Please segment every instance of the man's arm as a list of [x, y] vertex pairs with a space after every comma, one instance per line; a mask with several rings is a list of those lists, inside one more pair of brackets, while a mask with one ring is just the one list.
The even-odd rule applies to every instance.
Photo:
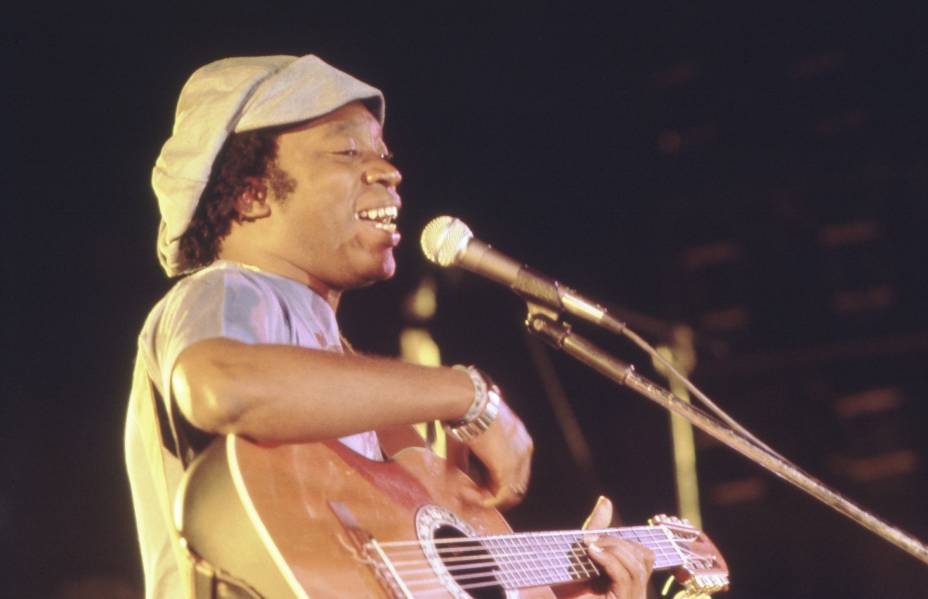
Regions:
[[324, 440], [359, 432], [431, 419], [450, 421], [462, 417], [473, 399], [473, 388], [466, 373], [453, 370], [424, 367], [393, 360], [372, 358], [283, 345], [247, 344], [224, 338], [214, 338], [195, 343], [179, 355], [172, 376], [172, 390], [182, 413], [197, 427], [210, 433], [235, 433], [268, 442], [300, 442]]
[[[428, 420], [455, 421], [462, 417], [474, 399], [473, 385], [466, 373], [448, 368], [424, 367], [395, 360], [349, 355], [284, 345], [248, 344], [225, 338], [213, 338], [194, 343], [179, 355], [171, 375], [172, 393], [182, 413], [194, 426], [210, 433], [225, 434], [233, 433], [266, 442], [307, 442], [331, 439], [355, 433]], [[467, 444], [479, 460], [488, 466], [492, 498], [486, 496], [487, 503], [505, 508], [518, 502], [529, 478], [532, 443], [519, 418], [502, 402], [499, 415], [490, 428]]]
[[[393, 360], [349, 355], [283, 345], [247, 344], [224, 338], [214, 338], [195, 343], [181, 353], [172, 372], [172, 392], [184, 416], [197, 427], [212, 433], [233, 433], [268, 442], [306, 442], [330, 439], [354, 433], [427, 420], [456, 420], [462, 417], [473, 399], [473, 387], [466, 373], [448, 368], [426, 367]], [[499, 415], [487, 431], [466, 444], [487, 467], [493, 495], [469, 498], [496, 507], [508, 507], [520, 501], [530, 473], [532, 442], [519, 418], [501, 401]], [[604, 538], [591, 548], [591, 556], [612, 580], [610, 592], [623, 599], [642, 598], [654, 558], [644, 548], [616, 539]], [[607, 528], [612, 517], [611, 502], [599, 501], [584, 528]], [[577, 588], [580, 594], [567, 596], [600, 597]]]

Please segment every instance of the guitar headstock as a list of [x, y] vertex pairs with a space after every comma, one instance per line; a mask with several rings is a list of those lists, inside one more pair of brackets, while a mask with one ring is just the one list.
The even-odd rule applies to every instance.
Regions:
[[719, 551], [707, 535], [692, 525], [688, 520], [661, 514], [655, 516], [649, 520], [650, 525], [662, 528], [666, 534], [673, 550], [680, 559], [681, 564], [673, 573], [678, 582], [684, 586], [686, 596], [693, 597], [707, 596], [716, 592], [728, 590], [730, 584], [727, 564]]

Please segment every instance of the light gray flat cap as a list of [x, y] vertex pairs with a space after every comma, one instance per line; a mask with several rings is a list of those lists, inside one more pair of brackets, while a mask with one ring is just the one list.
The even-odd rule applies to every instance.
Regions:
[[170, 277], [193, 270], [193, 265], [186, 264], [179, 252], [179, 240], [189, 225], [210, 175], [214, 161], [230, 133], [301, 122], [322, 116], [354, 101], [368, 101], [382, 125], [385, 117], [384, 97], [380, 91], [327, 64], [316, 56], [308, 55], [303, 57], [285, 56], [243, 57], [222, 59], [198, 69], [184, 85], [178, 103], [172, 135], [164, 145], [153, 170], [152, 181], [162, 218], [158, 236], [158, 255], [160, 263]]

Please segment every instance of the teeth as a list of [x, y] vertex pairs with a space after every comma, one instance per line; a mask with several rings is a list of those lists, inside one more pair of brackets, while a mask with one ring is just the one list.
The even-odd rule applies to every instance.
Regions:
[[396, 230], [396, 223], [389, 223], [375, 222], [374, 227], [384, 231], [392, 233]]
[[398, 214], [398, 208], [395, 206], [388, 206], [373, 209], [361, 210], [356, 214], [357, 218], [367, 220], [376, 221], [380, 221], [387, 225], [390, 220], [397, 218]]

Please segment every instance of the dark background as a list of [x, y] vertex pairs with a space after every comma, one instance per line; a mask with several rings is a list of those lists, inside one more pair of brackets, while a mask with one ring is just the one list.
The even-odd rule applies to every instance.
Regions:
[[[526, 349], [519, 299], [471, 275], [435, 271], [418, 256], [418, 232], [428, 219], [444, 212], [462, 217], [480, 238], [595, 297], [697, 330], [699, 363], [694, 379], [746, 426], [827, 483], [922, 539], [928, 538], [925, 359], [928, 355], [924, 240], [928, 223], [925, 16], [912, 10], [800, 4], [771, 11], [701, 1], [666, 9], [547, 3], [300, 4], [287, 7], [256, 3], [213, 7], [143, 4], [115, 9], [24, 4], [5, 16], [7, 155], [3, 266], [4, 385], [0, 530], [13, 597], [133, 597], [141, 594], [141, 575], [122, 451], [123, 421], [136, 335], [149, 308], [170, 287], [155, 259], [156, 205], [149, 186], [149, 170], [171, 126], [177, 92], [195, 67], [230, 54], [313, 53], [386, 91], [388, 140], [405, 175], [399, 274], [392, 282], [347, 296], [341, 314], [347, 336], [362, 350], [395, 355], [404, 321], [401, 300], [429, 273], [439, 282], [439, 311], [429, 325], [448, 362], [476, 362], [494, 374], [534, 434], [538, 448], [532, 493], [510, 517], [517, 529], [577, 526], [601, 491], [614, 497], [628, 523], [675, 509], [667, 416], [659, 409], [557, 355], [551, 358], [594, 451], [595, 474], [583, 475], [571, 461]], [[699, 436], [699, 459], [705, 526], [730, 561], [734, 597], [924, 597], [928, 568], [741, 458]], [[648, 374], [648, 359], [627, 345], [580, 328]]]

